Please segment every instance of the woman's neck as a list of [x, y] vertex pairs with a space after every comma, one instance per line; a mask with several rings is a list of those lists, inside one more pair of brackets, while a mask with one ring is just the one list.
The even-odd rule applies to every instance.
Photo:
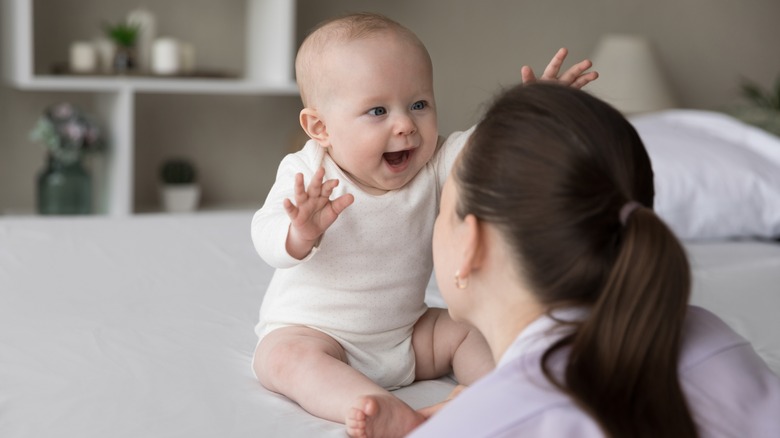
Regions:
[[497, 364], [522, 331], [544, 313], [544, 307], [535, 296], [523, 275], [518, 272], [512, 252], [507, 246], [501, 231], [490, 224], [485, 223], [482, 243], [484, 252], [479, 264], [473, 275], [474, 299], [469, 318], [485, 338]]
[[[529, 305], [518, 307], [517, 306], [507, 307], [507, 312], [500, 318], [495, 318], [491, 328], [485, 329], [491, 333], [484, 335], [490, 347], [493, 354], [494, 361], [498, 363], [523, 330], [540, 317], [543, 313], [541, 309], [529, 303]], [[513, 309], [516, 311], [509, 311]]]
[[476, 298], [479, 302], [474, 305], [469, 319], [472, 323], [484, 336], [497, 364], [521, 332], [544, 313], [544, 308], [530, 291], [514, 278], [506, 278], [506, 274], [502, 273], [496, 277], [488, 276], [491, 280], [491, 284], [481, 284], [478, 279], [473, 286], [483, 291], [490, 291], [487, 295], [477, 294]]

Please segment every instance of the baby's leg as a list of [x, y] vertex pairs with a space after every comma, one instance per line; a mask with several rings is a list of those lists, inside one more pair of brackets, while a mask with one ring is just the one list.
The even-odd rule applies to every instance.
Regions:
[[430, 308], [415, 324], [412, 341], [416, 359], [416, 380], [425, 380], [438, 378], [453, 372], [457, 381], [463, 385], [469, 385], [491, 371], [496, 366], [487, 343], [478, 331], [463, 324], [453, 321], [446, 309]]
[[[373, 436], [374, 427], [389, 422], [387, 418], [396, 418], [399, 426], [409, 423], [411, 417], [416, 421], [413, 426], [407, 426], [405, 431], [382, 436], [402, 436], [422, 421], [413, 409], [393, 396], [387, 391], [347, 364], [347, 356], [341, 345], [328, 335], [308, 327], [292, 326], [275, 330], [265, 336], [258, 346], [255, 353], [254, 370], [260, 381], [267, 389], [284, 395], [296, 402], [313, 415], [336, 422], [346, 423], [351, 436]], [[350, 420], [360, 416], [352, 406], [368, 411], [372, 414], [368, 421]], [[386, 403], [386, 396], [398, 403]]]
[[346, 354], [340, 344], [324, 333], [307, 327], [291, 326], [274, 330], [263, 338], [255, 352], [254, 370], [259, 380], [267, 389], [284, 395], [296, 402], [313, 415], [333, 421], [343, 422], [350, 408], [357, 398], [365, 394], [384, 394], [388, 392], [347, 364]]
[[463, 324], [453, 321], [446, 309], [430, 308], [415, 324], [412, 341], [416, 359], [416, 380], [426, 380], [438, 378], [453, 372], [459, 384], [443, 402], [418, 410], [420, 414], [427, 418], [433, 415], [464, 389], [465, 385], [469, 385], [494, 369], [495, 365], [491, 352], [484, 338], [478, 331]]

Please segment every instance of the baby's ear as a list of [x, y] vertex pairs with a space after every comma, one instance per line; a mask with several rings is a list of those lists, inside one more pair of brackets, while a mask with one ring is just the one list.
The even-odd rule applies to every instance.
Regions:
[[322, 147], [329, 147], [329, 138], [325, 122], [321, 119], [317, 110], [310, 108], [304, 108], [300, 113], [299, 120], [301, 126], [308, 136], [318, 142]]

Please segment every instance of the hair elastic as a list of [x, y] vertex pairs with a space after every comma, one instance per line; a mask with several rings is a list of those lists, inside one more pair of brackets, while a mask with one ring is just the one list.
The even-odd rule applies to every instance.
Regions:
[[629, 201], [620, 209], [619, 216], [620, 221], [623, 226], [625, 226], [628, 219], [631, 214], [638, 208], [639, 208], [643, 205], [635, 201]]

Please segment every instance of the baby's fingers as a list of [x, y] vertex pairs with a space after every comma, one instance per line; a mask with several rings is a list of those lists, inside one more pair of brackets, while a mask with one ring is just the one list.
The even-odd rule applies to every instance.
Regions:
[[327, 198], [329, 198], [334, 188], [339, 185], [339, 180], [335, 179], [325, 181], [322, 185], [321, 192], [321, 196]]
[[559, 49], [545, 69], [541, 77], [542, 80], [553, 81], [558, 79], [558, 74], [563, 63], [568, 53], [566, 48]]
[[290, 219], [294, 221], [297, 216], [299, 211], [298, 209], [289, 199], [285, 198], [283, 202], [283, 206]]
[[354, 202], [354, 196], [351, 194], [345, 194], [332, 201], [331, 204], [333, 210], [336, 215], [339, 215], [340, 213]]
[[532, 83], [536, 81], [536, 78], [534, 73], [531, 67], [527, 66], [523, 66], [521, 69], [521, 80], [523, 84], [528, 84]]
[[571, 85], [572, 87], [577, 88], [581, 88], [591, 82], [595, 80], [599, 77], [598, 73], [594, 71], [595, 72], [590, 72], [580, 75]]
[[[592, 67], [592, 62], [589, 60], [583, 60], [570, 68], [560, 77], [559, 81], [567, 85], [572, 85], [582, 76], [584, 72]], [[590, 82], [586, 81], [585, 83]]]
[[[302, 205], [308, 198], [304, 184], [304, 178], [302, 173], [298, 173], [295, 175], [294, 192], [295, 205]], [[286, 204], [285, 205], [285, 209], [287, 209]]]
[[325, 171], [323, 167], [320, 167], [314, 175], [311, 181], [307, 190], [308, 197], [315, 198], [321, 196], [323, 187], [323, 180]]

